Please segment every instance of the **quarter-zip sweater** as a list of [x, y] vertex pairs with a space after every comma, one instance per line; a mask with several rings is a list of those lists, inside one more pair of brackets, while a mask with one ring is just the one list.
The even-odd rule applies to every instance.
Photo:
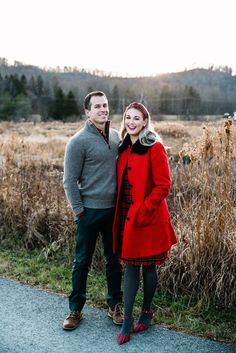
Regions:
[[116, 162], [118, 151], [119, 135], [116, 130], [109, 128], [108, 133], [108, 143], [90, 120], [87, 120], [83, 128], [73, 136], [72, 136], [66, 145], [64, 163], [64, 175], [63, 180], [65, 192], [68, 200], [73, 210], [75, 216], [82, 212], [85, 207], [98, 209], [111, 208], [115, 206], [116, 198]]

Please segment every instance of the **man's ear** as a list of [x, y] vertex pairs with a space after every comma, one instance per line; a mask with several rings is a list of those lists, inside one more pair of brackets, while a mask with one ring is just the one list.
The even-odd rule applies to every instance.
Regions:
[[89, 112], [91, 112], [87, 109], [85, 109], [85, 114], [88, 118], [89, 116]]

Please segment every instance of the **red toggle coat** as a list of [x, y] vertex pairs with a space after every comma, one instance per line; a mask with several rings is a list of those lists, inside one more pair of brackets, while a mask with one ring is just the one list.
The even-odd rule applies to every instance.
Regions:
[[[120, 236], [120, 211], [119, 207], [120, 201], [120, 196], [123, 173], [127, 163], [128, 169], [128, 176], [129, 182], [132, 186], [131, 191], [133, 203], [130, 207], [126, 218], [122, 242], [122, 246], [120, 258], [134, 258], [159, 254], [168, 251], [177, 241], [176, 235], [172, 225], [166, 199], [170, 191], [171, 183], [169, 167], [166, 152], [162, 143], [158, 142], [149, 147], [141, 145], [139, 141], [132, 146], [128, 145], [125, 150], [120, 153], [117, 162], [117, 200], [115, 216], [113, 226], [113, 249], [116, 254], [118, 251], [118, 239]], [[145, 153], [139, 153], [137, 148], [133, 148], [137, 144]]]

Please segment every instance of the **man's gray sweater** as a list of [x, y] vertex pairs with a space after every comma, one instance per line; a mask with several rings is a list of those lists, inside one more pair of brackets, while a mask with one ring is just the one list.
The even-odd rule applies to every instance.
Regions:
[[65, 192], [69, 202], [73, 210], [75, 216], [82, 212], [85, 207], [99, 209], [110, 208], [115, 206], [116, 194], [116, 160], [118, 152], [119, 136], [118, 132], [113, 129], [109, 129], [109, 141], [107, 143], [101, 134], [91, 122], [90, 120], [87, 120], [83, 128], [73, 136], [71, 137], [66, 146], [64, 164], [64, 176], [63, 180]]

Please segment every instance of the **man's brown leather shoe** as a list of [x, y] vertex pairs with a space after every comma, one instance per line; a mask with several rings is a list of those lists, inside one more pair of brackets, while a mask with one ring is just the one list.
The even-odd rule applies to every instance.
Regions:
[[122, 325], [123, 321], [123, 314], [122, 305], [120, 302], [113, 307], [109, 307], [108, 310], [108, 315], [111, 319], [112, 318], [113, 323], [117, 325]]
[[63, 323], [63, 329], [66, 330], [72, 330], [78, 327], [79, 324], [83, 317], [83, 316], [82, 312], [76, 311], [70, 311], [70, 312], [66, 318], [65, 319]]

